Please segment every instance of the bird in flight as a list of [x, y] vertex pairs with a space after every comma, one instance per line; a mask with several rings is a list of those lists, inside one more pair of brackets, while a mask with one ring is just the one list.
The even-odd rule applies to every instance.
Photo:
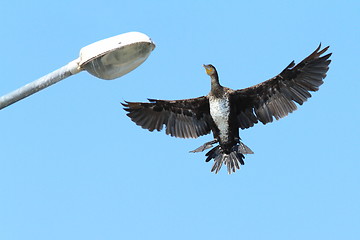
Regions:
[[239, 129], [246, 129], [252, 127], [259, 122], [266, 124], [284, 117], [297, 109], [296, 103], [301, 105], [311, 97], [310, 91], [314, 92], [318, 90], [323, 81], [329, 68], [331, 53], [323, 55], [330, 46], [321, 49], [321, 43], [316, 50], [298, 64], [293, 61], [278, 75], [266, 81], [248, 88], [237, 90], [224, 87], [220, 84], [217, 71], [213, 65], [203, 65], [211, 80], [211, 89], [208, 95], [190, 99], [176, 100], [166, 100], [148, 99], [149, 102], [128, 102], [122, 103], [128, 115], [136, 124], [149, 131], [162, 130], [165, 124], [166, 134], [180, 138], [197, 138], [212, 132], [215, 139], [190, 152], [201, 152], [212, 147], [206, 154], [206, 162], [215, 160], [211, 172], [218, 173], [224, 163], [227, 167], [228, 174], [234, 172], [244, 164], [244, 154], [253, 154], [252, 150], [240, 141]]

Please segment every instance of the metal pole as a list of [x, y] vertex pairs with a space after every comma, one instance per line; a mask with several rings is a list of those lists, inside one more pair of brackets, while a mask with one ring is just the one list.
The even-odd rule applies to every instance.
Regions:
[[0, 110], [14, 103], [35, 93], [66, 78], [77, 73], [81, 71], [78, 64], [78, 59], [75, 60], [60, 68], [22, 87], [1, 97], [0, 98]]

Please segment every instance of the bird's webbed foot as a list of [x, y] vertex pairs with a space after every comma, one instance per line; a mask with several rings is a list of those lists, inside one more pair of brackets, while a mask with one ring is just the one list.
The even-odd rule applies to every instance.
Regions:
[[214, 139], [216, 140], [213, 140], [204, 144], [196, 149], [189, 152], [195, 153], [197, 152], [201, 152], [214, 146], [212, 145], [218, 142], [218, 140]]
[[254, 153], [250, 148], [240, 141], [240, 138], [235, 138], [235, 140], [238, 144], [238, 152], [244, 154], [254, 154]]

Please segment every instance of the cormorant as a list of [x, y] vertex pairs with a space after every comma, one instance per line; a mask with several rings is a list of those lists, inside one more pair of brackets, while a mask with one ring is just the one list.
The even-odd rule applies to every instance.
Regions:
[[214, 158], [214, 164], [211, 170], [218, 173], [223, 163], [227, 166], [228, 174], [234, 172], [244, 164], [244, 154], [253, 154], [252, 150], [240, 141], [239, 128], [244, 129], [251, 127], [260, 121], [264, 124], [271, 122], [275, 116], [276, 121], [297, 109], [297, 104], [302, 105], [311, 95], [308, 91], [317, 91], [322, 84], [329, 67], [331, 53], [320, 56], [328, 50], [329, 46], [321, 49], [321, 43], [315, 51], [295, 66], [294, 60], [278, 75], [266, 81], [248, 88], [237, 90], [233, 90], [222, 86], [219, 82], [218, 73], [213, 65], [203, 65], [211, 80], [211, 89], [208, 95], [196, 98], [180, 100], [165, 100], [149, 99], [148, 103], [136, 102], [128, 102], [122, 103], [129, 117], [138, 125], [145, 129], [161, 131], [166, 126], [166, 134], [181, 138], [196, 138], [213, 132], [214, 140], [190, 152], [201, 152], [217, 143], [219, 144], [206, 153], [206, 163]]

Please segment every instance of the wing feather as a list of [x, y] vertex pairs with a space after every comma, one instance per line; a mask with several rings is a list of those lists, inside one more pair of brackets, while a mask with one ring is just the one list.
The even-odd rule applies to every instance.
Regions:
[[311, 92], [317, 91], [322, 84], [327, 72], [329, 68], [331, 53], [321, 56], [330, 47], [326, 47], [321, 50], [321, 43], [316, 50], [297, 65], [293, 61], [278, 75], [273, 78], [254, 86], [232, 92], [231, 100], [235, 107], [238, 127], [243, 129], [251, 127], [259, 121], [265, 124], [273, 121], [273, 117], [277, 120], [286, 116], [297, 109], [297, 104], [301, 105], [311, 97]]
[[140, 102], [126, 102], [122, 104], [127, 112], [127, 115], [138, 125], [145, 129], [152, 131], [156, 130], [161, 131], [165, 125], [166, 129], [166, 134], [181, 138], [196, 138], [200, 136], [208, 134], [211, 130], [210, 125], [212, 121], [210, 115], [209, 102], [206, 96], [197, 98], [180, 100], [165, 100], [147, 99], [150, 101], [146, 103]]

